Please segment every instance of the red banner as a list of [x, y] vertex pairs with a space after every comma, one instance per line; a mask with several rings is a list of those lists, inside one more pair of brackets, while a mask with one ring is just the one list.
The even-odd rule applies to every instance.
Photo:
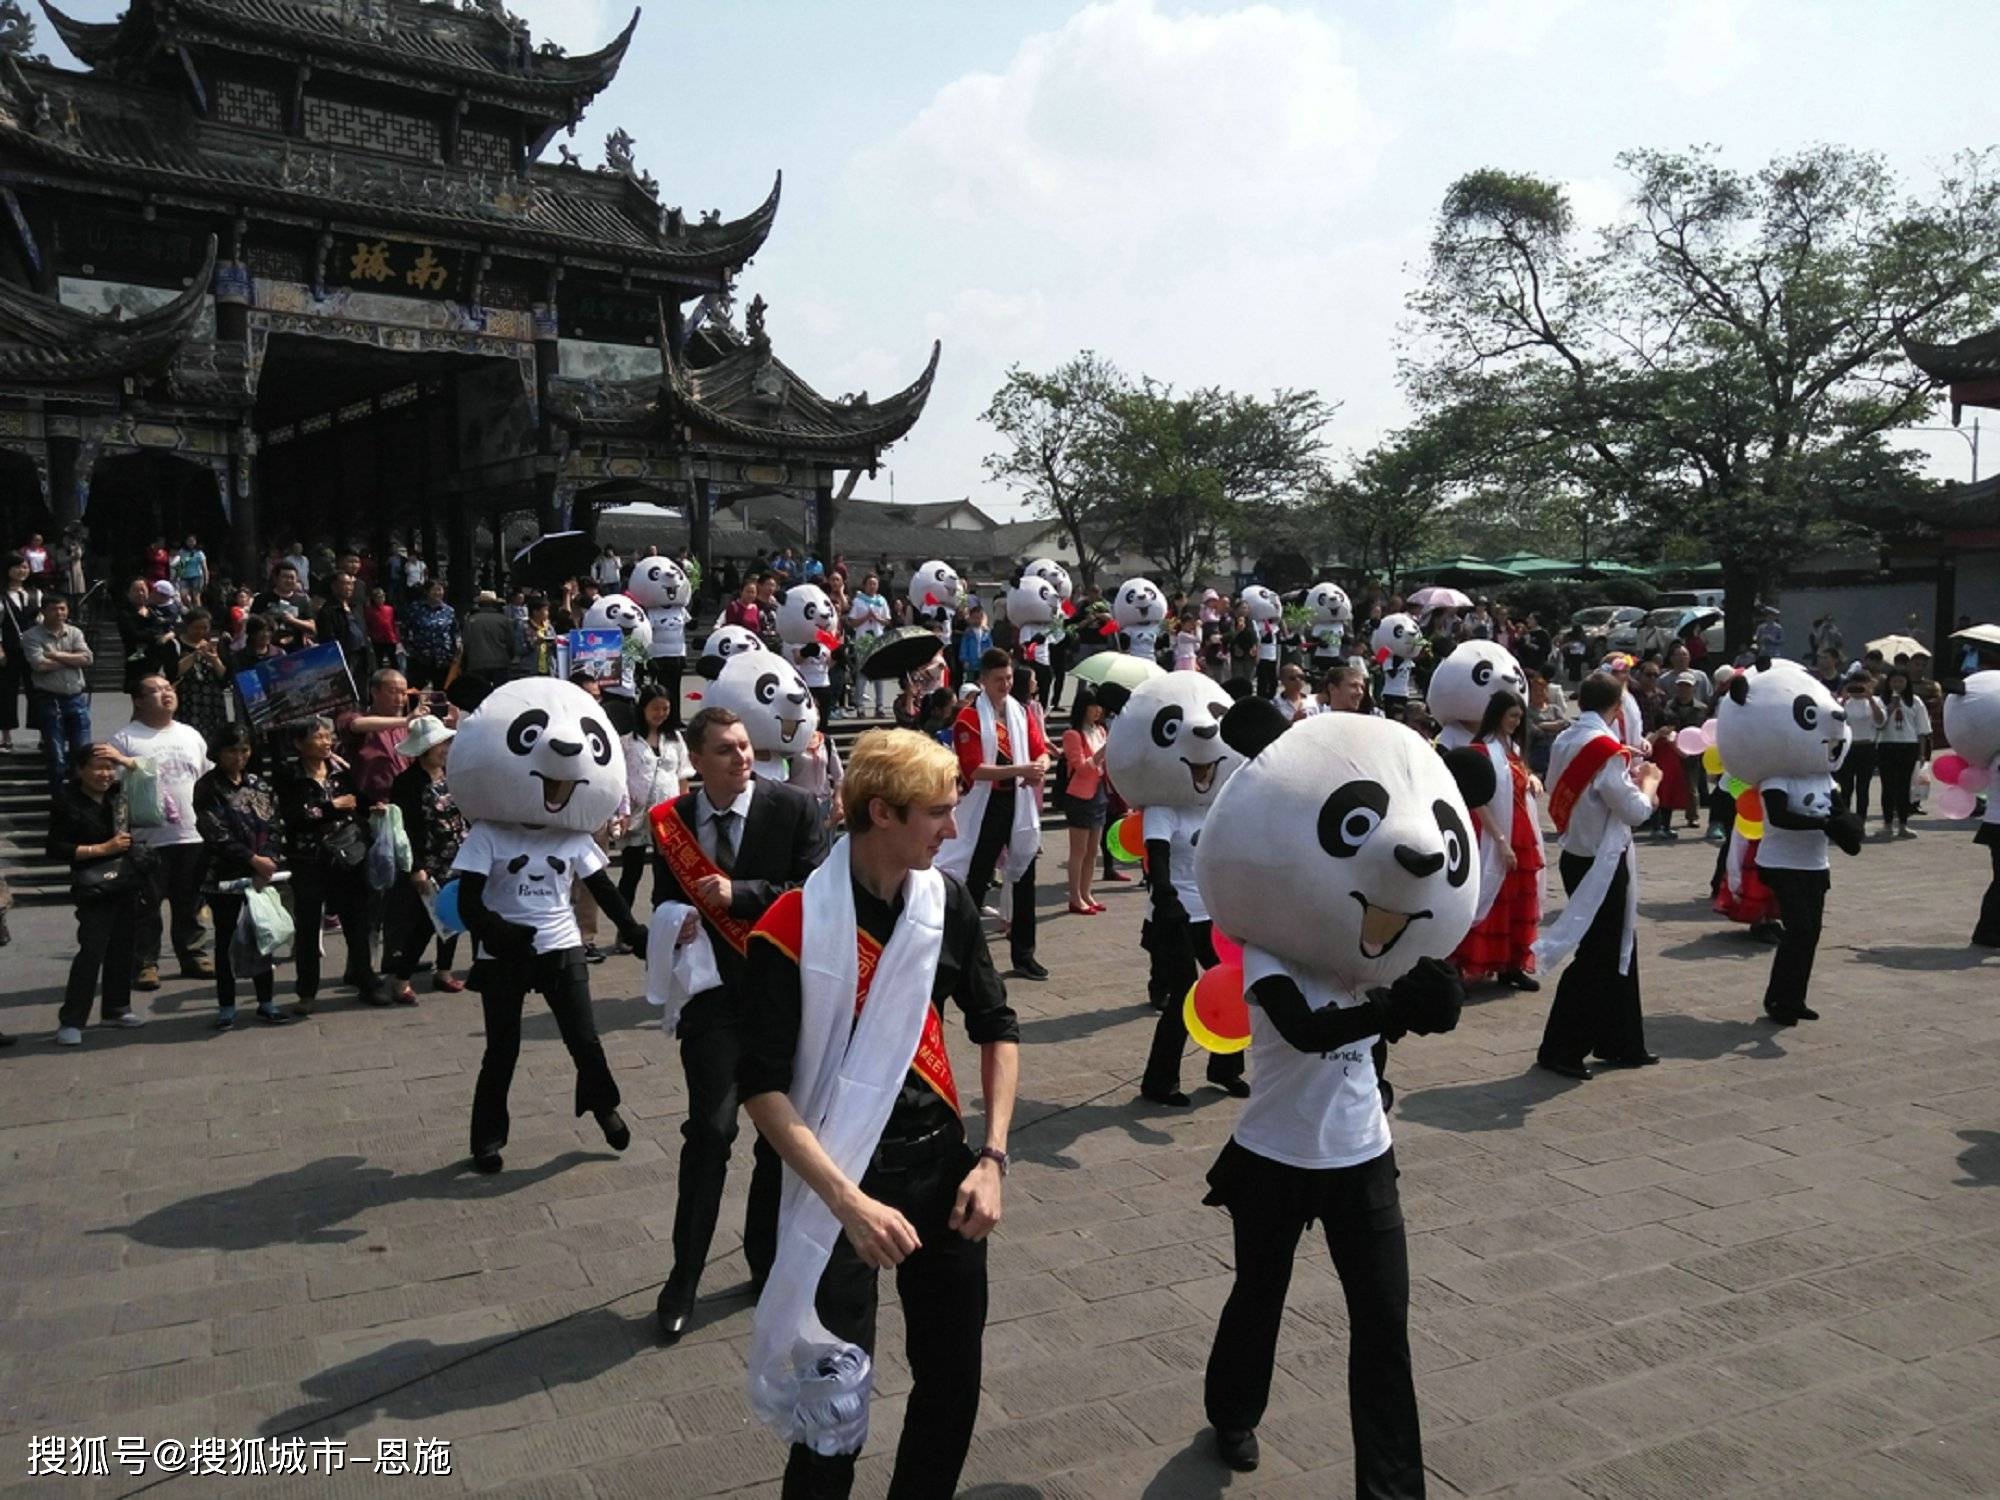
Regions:
[[[910, 1068], [957, 1113], [962, 1113], [938, 1008], [926, 994], [924, 1027]], [[855, 1015], [858, 1020], [868, 995], [882, 952], [882, 946], [865, 931], [858, 931], [858, 959]]]
[[676, 812], [673, 800], [656, 805], [649, 815], [657, 848], [688, 899], [711, 925], [740, 955], [745, 953], [754, 922], [731, 915], [725, 905], [704, 899], [697, 884], [703, 876], [724, 874], [703, 852], [695, 833]]
[[1551, 792], [1548, 810], [1559, 835], [1566, 832], [1577, 801], [1612, 757], [1625, 754], [1624, 749], [1617, 740], [1607, 734], [1594, 736], [1579, 749], [1566, 767]]

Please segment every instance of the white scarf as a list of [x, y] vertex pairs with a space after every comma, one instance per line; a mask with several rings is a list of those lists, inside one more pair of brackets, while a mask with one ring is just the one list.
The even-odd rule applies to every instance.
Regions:
[[[1538, 963], [1545, 968], [1563, 961], [1580, 945], [1602, 906], [1622, 860], [1632, 847], [1631, 829], [1618, 816], [1607, 811], [1604, 830], [1592, 857], [1592, 866], [1560, 914], [1532, 947]], [[1559, 736], [1552, 747], [1548, 783], [1556, 786], [1578, 749], [1595, 735], [1612, 733], [1602, 716], [1590, 711]], [[1638, 893], [1636, 858], [1630, 861], [1618, 973], [1629, 974], [1635, 952]]]
[[[789, 1100], [843, 1176], [858, 1183], [866, 1172], [921, 1039], [942, 944], [946, 885], [937, 870], [909, 871], [903, 885], [903, 911], [876, 967], [860, 1018], [853, 1016], [858, 980], [857, 930], [850, 871], [852, 840], [841, 840], [804, 885], [800, 1028]], [[775, 1263], [754, 1315], [747, 1390], [752, 1410], [785, 1441], [803, 1443], [823, 1454], [857, 1452], [865, 1439], [873, 1367], [865, 1353], [827, 1331], [814, 1312], [817, 1289], [841, 1227], [829, 1208], [795, 1173], [784, 1172]]]
[[[991, 780], [975, 779], [958, 804], [955, 836], [943, 846], [935, 862], [937, 868], [962, 880], [967, 876], [994, 785]], [[1014, 822], [998, 874], [1015, 880], [1041, 852], [1040, 798], [1033, 788], [1017, 783], [1014, 801]], [[1027, 760], [1029, 742], [1025, 710], [1019, 702], [1009, 695], [1004, 701], [1007, 733], [1014, 763], [1021, 764]], [[976, 700], [982, 744], [982, 764], [991, 765], [998, 763], [996, 717], [991, 698], [982, 690]]]
[[652, 915], [649, 930], [646, 990], [646, 1001], [662, 1010], [661, 1025], [668, 1036], [674, 1035], [680, 1013], [689, 999], [723, 984], [706, 924], [698, 922], [695, 937], [683, 946], [678, 938], [688, 916], [697, 914], [695, 908], [683, 902], [661, 902]]
[[[1480, 823], [1481, 864], [1478, 902], [1474, 919], [1475, 925], [1487, 917], [1508, 874], [1503, 862], [1502, 850], [1511, 845], [1513, 836], [1514, 804], [1514, 783], [1510, 760], [1505, 746], [1496, 740], [1479, 745], [1493, 764], [1496, 778], [1496, 792], [1490, 806], [1499, 827], [1497, 840], [1482, 819]], [[1529, 825], [1539, 833], [1539, 805], [1531, 790], [1524, 799]]]

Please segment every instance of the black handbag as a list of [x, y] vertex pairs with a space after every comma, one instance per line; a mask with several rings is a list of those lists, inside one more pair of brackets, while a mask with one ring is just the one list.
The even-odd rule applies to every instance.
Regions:
[[334, 871], [347, 871], [359, 868], [365, 860], [368, 852], [368, 840], [358, 821], [349, 820], [335, 825], [323, 834], [320, 843], [320, 856], [325, 867]]
[[78, 868], [72, 876], [72, 897], [78, 905], [96, 904], [136, 893], [141, 884], [141, 870], [131, 854], [127, 853]]

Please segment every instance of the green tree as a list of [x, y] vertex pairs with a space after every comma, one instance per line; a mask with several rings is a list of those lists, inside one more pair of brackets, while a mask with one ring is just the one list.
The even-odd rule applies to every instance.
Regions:
[[1106, 429], [1113, 424], [1109, 403], [1130, 390], [1130, 382], [1114, 364], [1087, 349], [1046, 376], [1013, 366], [982, 417], [1006, 443], [983, 461], [988, 477], [1023, 495], [1038, 514], [1057, 521], [1069, 536], [1083, 584], [1095, 583], [1098, 569], [1119, 552], [1122, 540], [1116, 518], [1116, 497], [1105, 469]]
[[1961, 156], [1924, 197], [1906, 196], [1878, 156], [1822, 145], [1744, 173], [1723, 166], [1713, 151], [1627, 153], [1619, 162], [1632, 179], [1632, 217], [1583, 246], [1562, 188], [1531, 176], [1480, 170], [1452, 184], [1439, 214], [1427, 277], [1410, 302], [1420, 343], [1405, 360], [1405, 383], [1422, 408], [1434, 414], [1469, 408], [1512, 415], [1477, 430], [1486, 463], [1536, 470], [1598, 530], [1627, 516], [1657, 533], [1703, 537], [1723, 564], [1730, 638], [1747, 640], [1754, 600], [1782, 579], [1787, 563], [1815, 540], [1849, 529], [1853, 484], [1909, 485], [1913, 478], [1884, 435], [1922, 420], [1935, 401], [1934, 385], [1901, 354], [1906, 338], [1952, 338], [1989, 324], [2000, 301], [2000, 198], [1990, 151]]

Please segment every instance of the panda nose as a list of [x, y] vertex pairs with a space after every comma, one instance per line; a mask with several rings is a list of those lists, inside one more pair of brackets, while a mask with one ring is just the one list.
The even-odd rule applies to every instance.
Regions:
[[575, 742], [551, 738], [546, 743], [553, 752], [566, 758], [575, 756], [581, 753], [583, 746], [581, 742]]
[[1407, 845], [1400, 844], [1395, 848], [1394, 856], [1398, 864], [1415, 876], [1422, 878], [1430, 876], [1442, 868], [1446, 858], [1442, 852], [1425, 853]]
[[1220, 723], [1212, 723], [1207, 725], [1198, 725], [1192, 728], [1193, 735], [1206, 739], [1212, 739], [1220, 732]]

